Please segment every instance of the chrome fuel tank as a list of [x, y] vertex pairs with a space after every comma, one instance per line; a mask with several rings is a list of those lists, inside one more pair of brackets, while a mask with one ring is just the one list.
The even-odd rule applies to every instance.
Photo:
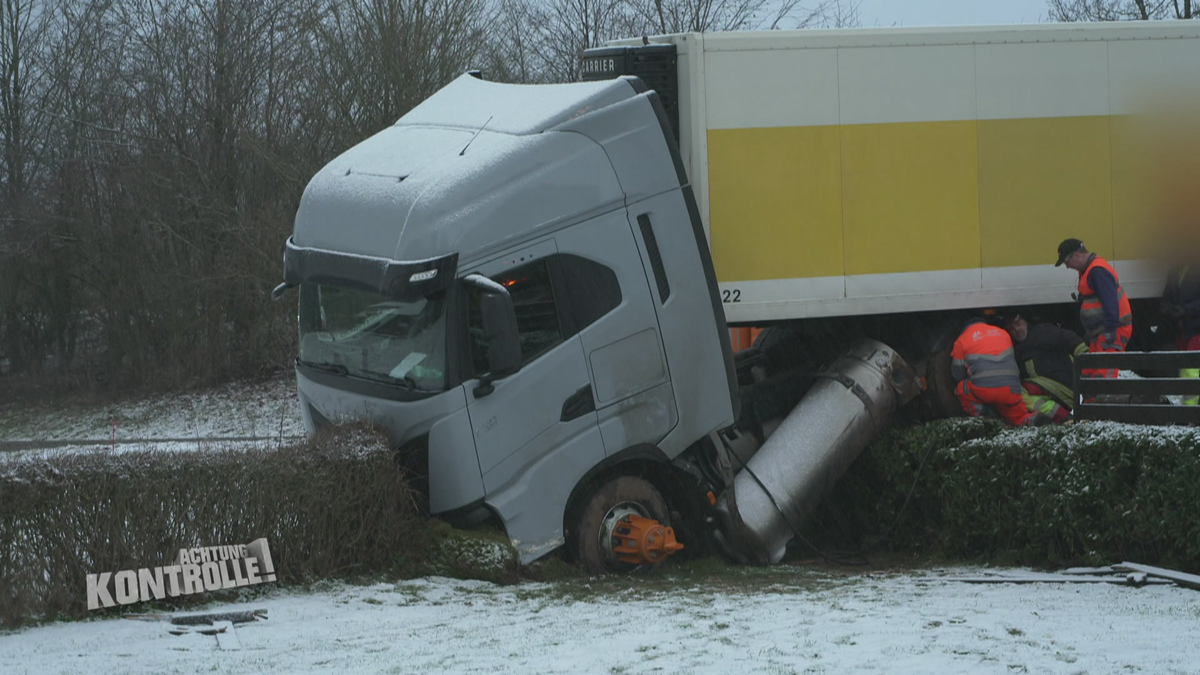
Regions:
[[891, 422], [897, 409], [920, 393], [921, 381], [909, 366], [891, 347], [873, 340], [862, 340], [820, 373], [815, 384], [735, 478], [733, 484], [721, 496], [717, 506], [722, 519], [720, 536], [728, 554], [749, 563], [772, 564], [782, 559], [788, 540], [864, 448]]

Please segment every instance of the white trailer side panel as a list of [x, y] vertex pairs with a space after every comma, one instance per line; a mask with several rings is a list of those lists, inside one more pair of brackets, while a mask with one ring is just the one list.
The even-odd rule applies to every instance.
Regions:
[[664, 36], [680, 48], [681, 144], [708, 233], [729, 321], [749, 323], [781, 319], [1045, 303], [1070, 301], [1076, 275], [1053, 266], [1055, 248], [1061, 239], [1074, 235], [1115, 264], [1132, 298], [1159, 294], [1163, 279], [1151, 259], [1152, 231], [1130, 180], [1137, 144], [1129, 130], [1129, 116], [1146, 99], [1147, 83], [1195, 87], [1200, 56], [1200, 24], [1193, 22], [1140, 22], [1121, 25], [1042, 25], [1017, 27], [808, 31]]

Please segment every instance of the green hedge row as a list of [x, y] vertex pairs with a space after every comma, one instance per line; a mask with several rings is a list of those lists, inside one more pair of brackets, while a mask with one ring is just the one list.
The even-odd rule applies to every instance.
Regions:
[[[1101, 563], [1129, 560], [1194, 569], [1200, 567], [1200, 430], [1185, 428], [1157, 428], [1105, 423], [1083, 423], [1062, 427], [1007, 429], [994, 420], [953, 419], [887, 431], [858, 459], [813, 518], [826, 543], [833, 539], [854, 547], [1046, 565]], [[925, 463], [906, 510], [896, 521], [924, 457]]]
[[[88, 616], [86, 575], [170, 565], [180, 548], [243, 544], [266, 537], [279, 583], [377, 572], [393, 565], [423, 520], [385, 436], [370, 427], [359, 425], [326, 430], [305, 444], [274, 449], [219, 449], [199, 451], [60, 454], [43, 459], [0, 459], [0, 625], [12, 626], [30, 620]], [[167, 601], [177, 604], [193, 599], [212, 599], [203, 593]]]

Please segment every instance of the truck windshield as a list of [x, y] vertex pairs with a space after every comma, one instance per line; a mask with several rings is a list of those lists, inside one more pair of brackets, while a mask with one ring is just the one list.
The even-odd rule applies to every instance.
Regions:
[[444, 292], [415, 300], [403, 301], [372, 293], [314, 284], [301, 284], [299, 301], [300, 361], [303, 365], [340, 374], [383, 382], [417, 390], [440, 391], [445, 387], [446, 342]]

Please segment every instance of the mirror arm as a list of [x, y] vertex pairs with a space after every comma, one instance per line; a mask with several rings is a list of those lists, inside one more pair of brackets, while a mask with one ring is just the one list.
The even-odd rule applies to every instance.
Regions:
[[271, 298], [273, 301], [277, 301], [283, 297], [287, 290], [294, 287], [296, 284], [290, 284], [284, 281], [274, 288], [271, 293]]
[[468, 286], [473, 287], [483, 292], [495, 293], [506, 297], [510, 295], [508, 289], [502, 285], [480, 274], [471, 274], [463, 277], [462, 282]]
[[485, 374], [479, 378], [479, 384], [474, 388], [473, 393], [474, 397], [478, 399], [489, 395], [495, 391], [495, 387], [492, 378], [490, 374]]

